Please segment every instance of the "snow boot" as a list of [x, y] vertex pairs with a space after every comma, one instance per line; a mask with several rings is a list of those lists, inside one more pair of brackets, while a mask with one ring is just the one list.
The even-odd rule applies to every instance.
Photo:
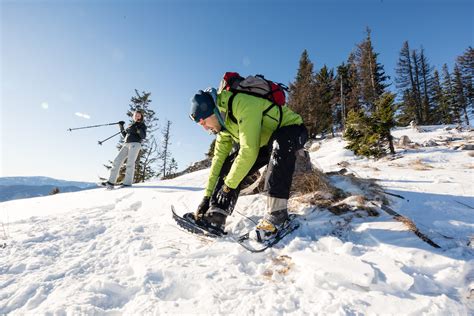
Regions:
[[250, 232], [249, 238], [262, 243], [269, 240], [272, 240], [277, 234], [284, 226], [288, 218], [288, 214], [286, 209], [278, 211], [277, 210], [278, 214], [272, 214], [271, 217], [275, 219], [280, 218], [280, 220], [276, 221], [270, 221], [270, 216], [262, 218], [257, 225], [254, 231]]
[[264, 242], [273, 239], [276, 235], [278, 231], [282, 228], [288, 219], [287, 203], [287, 199], [283, 199], [272, 197], [268, 197], [267, 202], [267, 210], [265, 216], [260, 220], [255, 229], [250, 235], [250, 239], [251, 238], [259, 242]]
[[204, 215], [201, 219], [197, 221], [198, 225], [209, 227], [216, 231], [220, 234], [225, 234], [224, 230], [225, 228], [225, 224], [227, 216], [226, 212], [220, 209], [215, 207], [211, 207]]
[[99, 184], [107, 189], [112, 189], [114, 188], [114, 184], [108, 181], [104, 182], [102, 182]]

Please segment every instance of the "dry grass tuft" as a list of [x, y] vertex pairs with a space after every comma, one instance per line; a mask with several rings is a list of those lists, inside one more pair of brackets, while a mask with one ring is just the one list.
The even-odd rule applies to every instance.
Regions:
[[353, 175], [348, 175], [348, 176], [352, 183], [363, 191], [365, 196], [366, 200], [377, 201], [381, 201], [386, 204], [390, 203], [387, 198], [383, 193], [383, 189], [377, 184], [376, 179], [368, 178], [365, 179], [356, 177]]
[[336, 215], [339, 215], [350, 212], [355, 213], [355, 217], [372, 216], [378, 216], [379, 212], [373, 207], [369, 205], [369, 201], [366, 196], [360, 195], [355, 195], [347, 197], [343, 200], [333, 204], [327, 209]]
[[327, 207], [327, 211], [328, 210], [335, 215], [342, 215], [347, 213], [354, 212], [353, 206], [352, 208], [351, 206], [344, 204], [337, 204], [335, 205], [331, 205]]
[[374, 166], [372, 166], [367, 164], [365, 165], [361, 165], [362, 168], [369, 169], [376, 171], [380, 171], [380, 169]]
[[278, 267], [277, 272], [284, 275], [288, 274], [288, 273], [293, 266], [294, 264], [289, 256], [285, 255], [281, 255], [272, 259], [273, 264]]
[[402, 222], [410, 231], [414, 232], [418, 230], [418, 229], [413, 221], [408, 218], [407, 217], [398, 215], [394, 217], [396, 220]]
[[405, 166], [399, 163], [395, 162], [396, 163], [389, 163], [388, 166], [400, 168], [402, 168]]
[[410, 165], [413, 169], [421, 171], [424, 171], [433, 169], [434, 167], [426, 163], [425, 163], [420, 159], [415, 159]]
[[293, 180], [291, 191], [303, 194], [319, 191], [333, 194], [336, 192], [336, 188], [331, 185], [328, 180], [325, 174], [315, 168], [314, 170], [305, 173], [301, 173], [295, 176]]
[[289, 202], [289, 208], [297, 208], [302, 204], [316, 206], [318, 209], [327, 210], [336, 215], [342, 215], [348, 213], [352, 213], [355, 217], [376, 216], [380, 215], [376, 208], [371, 201], [377, 201], [381, 203], [388, 203], [387, 199], [383, 193], [381, 188], [377, 185], [375, 179], [364, 179], [358, 178], [351, 174], [342, 176], [350, 181], [364, 192], [363, 195], [351, 195], [331, 185], [326, 175], [317, 171], [314, 173], [304, 174], [296, 185], [300, 189], [292, 197]]
[[267, 278], [272, 278], [275, 273], [277, 273], [280, 275], [287, 275], [290, 271], [294, 264], [292, 261], [291, 257], [290, 257], [286, 255], [282, 255], [277, 257], [272, 258], [272, 263], [271, 261], [272, 266], [268, 268], [263, 272], [263, 276]]
[[331, 194], [326, 193], [317, 191], [318, 192], [313, 192], [305, 194], [294, 195], [289, 201], [298, 204], [298, 203], [303, 204], [315, 205], [321, 207], [327, 207], [331, 205], [334, 201], [334, 196]]
[[357, 204], [361, 207], [365, 205], [366, 201], [367, 201], [365, 197], [361, 195], [356, 195], [358, 196], [354, 196], [354, 199]]

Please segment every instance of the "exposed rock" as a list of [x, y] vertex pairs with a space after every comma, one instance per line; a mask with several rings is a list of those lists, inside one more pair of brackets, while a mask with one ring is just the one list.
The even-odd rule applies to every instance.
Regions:
[[320, 149], [321, 145], [319, 142], [315, 142], [311, 144], [308, 149], [309, 152], [314, 152]]
[[460, 148], [462, 150], [474, 150], [474, 144], [463, 144], [465, 145], [461, 145]]
[[410, 123], [410, 128], [411, 126], [412, 130], [419, 132], [421, 131], [419, 127], [418, 127], [416, 122], [413, 119]]
[[432, 139], [431, 139], [427, 141], [422, 144], [423, 147], [432, 147], [439, 146], [439, 144], [435, 141]]
[[411, 143], [412, 143], [408, 136], [404, 135], [400, 137], [398, 144], [399, 146], [404, 147]]

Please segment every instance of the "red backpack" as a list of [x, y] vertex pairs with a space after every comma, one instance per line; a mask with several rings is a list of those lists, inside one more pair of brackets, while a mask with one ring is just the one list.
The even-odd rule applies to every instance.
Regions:
[[[230, 98], [228, 104], [228, 113], [231, 120], [235, 123], [237, 123], [232, 111], [232, 105], [233, 99], [237, 93], [243, 93], [266, 99], [272, 102], [272, 105], [263, 112], [263, 116], [272, 108], [276, 105], [280, 107], [286, 105], [286, 98], [285, 91], [288, 91], [288, 87], [282, 83], [278, 83], [265, 79], [263, 75], [258, 74], [254, 76], [249, 76], [245, 78], [239, 75], [239, 73], [233, 72], [226, 72], [222, 78], [218, 92], [219, 93], [224, 90], [235, 93]], [[280, 115], [278, 129], [282, 120], [282, 112], [280, 108]]]
[[288, 91], [288, 87], [282, 83], [278, 83], [265, 79], [263, 75], [258, 74], [254, 76], [249, 76], [245, 78], [234, 72], [226, 72], [221, 81], [218, 93], [224, 90], [239, 93], [243, 93], [267, 99], [273, 103], [280, 106], [285, 105], [286, 101], [285, 91]]

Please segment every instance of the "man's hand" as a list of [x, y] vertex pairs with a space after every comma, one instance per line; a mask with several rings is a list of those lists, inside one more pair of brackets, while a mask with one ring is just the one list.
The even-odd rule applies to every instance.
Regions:
[[205, 196], [199, 205], [197, 210], [195, 213], [195, 219], [198, 220], [202, 218], [202, 216], [206, 213], [209, 208], [210, 204], [210, 197], [207, 197]]
[[236, 190], [234, 189], [229, 188], [227, 185], [223, 184], [216, 196], [216, 201], [219, 207], [225, 210], [229, 207], [230, 203], [234, 197], [235, 193], [236, 195]]

